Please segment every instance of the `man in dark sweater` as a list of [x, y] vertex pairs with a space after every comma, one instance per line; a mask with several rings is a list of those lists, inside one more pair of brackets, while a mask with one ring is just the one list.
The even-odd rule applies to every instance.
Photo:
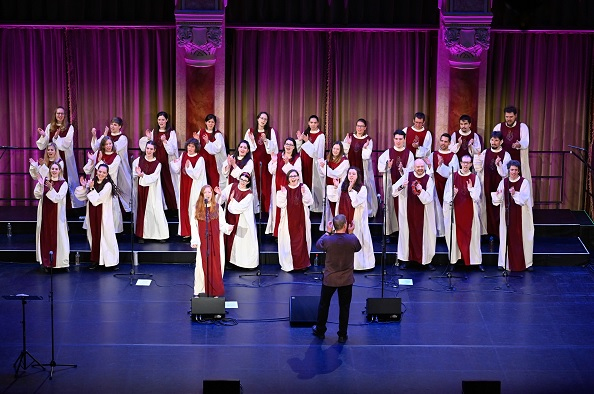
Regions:
[[347, 229], [346, 216], [339, 213], [332, 221], [327, 224], [327, 231], [316, 243], [317, 248], [326, 252], [325, 266], [318, 313], [317, 323], [312, 329], [315, 336], [321, 339], [325, 338], [326, 327], [331, 299], [335, 291], [338, 290], [339, 308], [339, 320], [338, 343], [345, 343], [348, 337], [347, 332], [354, 277], [353, 273], [354, 267], [354, 254], [361, 250], [361, 245], [357, 237], [353, 234], [354, 224], [350, 223]]

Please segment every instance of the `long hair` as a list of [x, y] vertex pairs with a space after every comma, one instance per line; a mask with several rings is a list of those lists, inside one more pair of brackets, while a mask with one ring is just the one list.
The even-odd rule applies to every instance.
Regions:
[[[158, 112], [156, 117], [159, 118], [160, 116], [164, 116], [167, 122], [166, 121], [165, 131], [168, 132], [172, 131], [173, 129], [173, 127], [171, 125], [170, 118], [168, 113], [164, 111], [159, 111], [161, 112]], [[159, 131], [160, 128], [157, 122], [157, 127], [156, 125], [155, 130]], [[154, 135], [153, 138], [155, 137]]]
[[[256, 125], [258, 125], [258, 119], [259, 119], [261, 115], [265, 114], [266, 115], [268, 120], [264, 127], [264, 132], [267, 139], [270, 140], [271, 138], [271, 131], [270, 120], [270, 116], [267, 112], [263, 111], [262, 111], [260, 112], [259, 112], [256, 118]], [[257, 128], [256, 126], [256, 130], [257, 132]]]
[[[212, 119], [213, 121], [214, 119], [215, 125], [213, 129], [213, 132], [216, 131], [216, 127], [217, 119], [215, 115], [213, 114], [208, 114], [205, 118], [204, 122], [206, 123], [207, 122]], [[205, 129], [206, 131], [206, 127], [205, 125]]]
[[99, 180], [96, 172], [93, 180], [94, 184], [94, 188], [100, 193], [106, 183], [110, 183], [112, 188], [111, 195], [112, 193], [112, 197], [116, 197], [121, 195], [122, 191], [115, 183], [111, 177], [109, 173], [109, 166], [104, 163], [100, 163], [97, 169], [103, 167], [107, 170], [107, 175], [103, 182], [99, 184]]
[[357, 178], [354, 185], [353, 186], [353, 190], [357, 191], [358, 193], [361, 189], [363, 185], [362, 180], [361, 173], [358, 167], [352, 166], [348, 168], [347, 175], [344, 180], [341, 186], [341, 191], [343, 192], [347, 192], [350, 183], [348, 179], [348, 172], [350, 172], [350, 170], [355, 170], [357, 173]]
[[49, 169], [50, 164], [49, 155], [48, 157], [47, 149], [51, 146], [54, 148], [55, 152], [55, 158], [54, 163], [59, 163], [61, 160], [57, 146], [54, 142], [49, 142], [44, 153], [44, 163]]
[[204, 200], [205, 200], [204, 193], [205, 189], [208, 188], [212, 191], [211, 205], [209, 209], [209, 217], [212, 219], [217, 219], [219, 212], [219, 204], [216, 203], [213, 188], [209, 185], [204, 185], [201, 189], [198, 200], [196, 204], [196, 208], [195, 219], [200, 220], [205, 220], [206, 216], [206, 206]]
[[[335, 141], [332, 145], [332, 146], [327, 156], [327, 158], [328, 162], [332, 162], [337, 163], [342, 159], [345, 153], [344, 154], [344, 149], [343, 145], [341, 141]], [[340, 151], [338, 156], [334, 157], [332, 153], [333, 148], [336, 144], [340, 146]]]
[[[54, 116], [50, 124], [50, 132], [54, 132], [59, 129], [61, 130], [59, 131], [69, 130], [67, 129], [71, 126], [70, 125], [68, 121], [68, 116], [67, 112], [64, 107], [60, 106], [59, 106], [55, 109], [54, 114]], [[58, 109], [62, 109], [64, 112], [64, 120], [61, 126], [58, 126], [57, 120], [56, 117], [56, 113]]]
[[[148, 142], [147, 140], [146, 146], [151, 145], [156, 151], [156, 145], [154, 141], [153, 140], [149, 140]], [[146, 150], [144, 156], [146, 157]], [[153, 152], [153, 157], [155, 157], [154, 154]]]
[[[291, 137], [287, 137], [289, 138], [286, 138], [285, 143], [288, 141], [291, 141], [293, 144], [294, 148], [292, 152], [291, 160], [293, 160], [298, 153], [297, 151], [296, 140]], [[282, 152], [284, 153], [284, 146]]]
[[102, 140], [100, 144], [100, 152], [104, 154], [106, 153], [105, 148], [107, 141], [111, 141], [112, 143], [112, 152], [117, 153], [114, 148], [115, 148], [113, 141], [109, 136], [105, 136]]
[[[232, 155], [236, 160], [237, 163], [240, 168], [244, 168], [244, 167], [248, 162], [248, 161], [252, 159], [252, 154], [251, 152], [249, 143], [245, 140], [241, 140], [238, 145], [233, 154]], [[246, 145], [248, 150], [246, 154], [243, 159], [239, 160], [238, 159], [238, 149], [239, 147], [242, 143]]]
[[63, 168], [56, 162], [53, 162], [49, 167], [48, 179], [51, 180], [51, 169], [53, 165], [54, 165], [58, 166], [59, 170], [58, 179], [60, 180], [64, 180], [63, 172]]

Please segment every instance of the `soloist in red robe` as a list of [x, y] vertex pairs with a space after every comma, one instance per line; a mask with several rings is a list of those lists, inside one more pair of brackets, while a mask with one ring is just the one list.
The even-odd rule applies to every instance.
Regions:
[[[208, 296], [224, 296], [224, 291], [223, 276], [221, 270], [220, 239], [220, 232], [218, 212], [216, 216], [208, 217], [208, 225], [206, 219], [197, 221], [200, 239], [200, 248], [205, 284], [205, 291]], [[207, 235], [207, 228], [208, 230], [208, 238]]]

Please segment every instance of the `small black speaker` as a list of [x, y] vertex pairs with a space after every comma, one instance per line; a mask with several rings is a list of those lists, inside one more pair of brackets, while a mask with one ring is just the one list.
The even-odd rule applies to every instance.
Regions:
[[367, 321], [380, 321], [384, 322], [391, 321], [401, 321], [401, 298], [368, 298], [366, 303]]
[[241, 386], [239, 380], [203, 380], [203, 394], [219, 394], [223, 393], [228, 394], [241, 394]]
[[501, 381], [462, 381], [462, 394], [501, 394]]
[[225, 297], [198, 297], [196, 298], [192, 298], [191, 307], [191, 314], [193, 318], [199, 319], [220, 319], [225, 317]]
[[291, 296], [290, 301], [290, 327], [312, 327], [317, 321], [317, 315], [320, 296]]

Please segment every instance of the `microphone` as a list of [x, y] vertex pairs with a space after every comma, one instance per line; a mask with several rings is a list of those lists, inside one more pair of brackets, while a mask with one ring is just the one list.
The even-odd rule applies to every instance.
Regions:
[[576, 146], [570, 145], [568, 145], [568, 147], [576, 149], [583, 151], [586, 151], [586, 149]]
[[53, 257], [54, 253], [55, 252], [51, 251], [49, 253], [50, 266], [53, 266]]
[[377, 193], [378, 202], [379, 200], [381, 202], [382, 201], [381, 196], [381, 194], [379, 193]]

